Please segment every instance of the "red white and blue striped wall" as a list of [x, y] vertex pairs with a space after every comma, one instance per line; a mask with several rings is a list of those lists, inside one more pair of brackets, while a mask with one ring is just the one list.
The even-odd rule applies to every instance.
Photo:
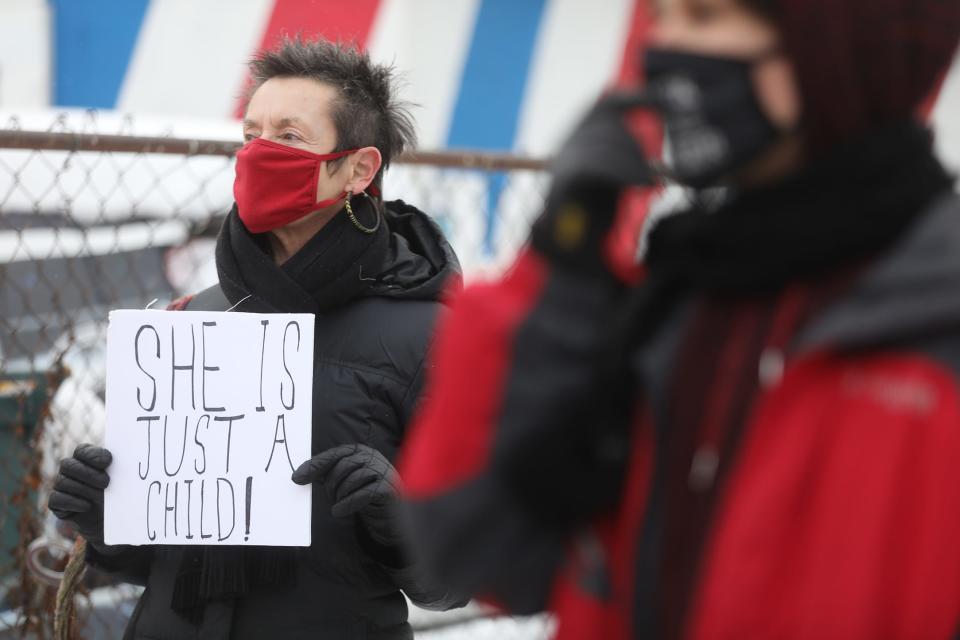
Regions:
[[[245, 62], [260, 48], [274, 44], [283, 33], [355, 41], [379, 61], [393, 63], [403, 76], [402, 96], [420, 105], [415, 111], [422, 148], [461, 147], [515, 151], [537, 155], [549, 153], [604, 86], [635, 74], [636, 43], [644, 40], [646, 0], [21, 0], [0, 6], [0, 35], [7, 44], [0, 44], [0, 108], [17, 107], [17, 90], [4, 86], [22, 77], [20, 93], [31, 92], [22, 103], [43, 106], [93, 107], [162, 117], [227, 119], [236, 116], [246, 80]], [[960, 63], [948, 79], [934, 112], [944, 154], [960, 169]], [[37, 99], [36, 62], [27, 69], [23, 47], [10, 43], [11, 25], [20, 15], [12, 5], [33, 7], [44, 12], [46, 19], [33, 19], [22, 35], [35, 49], [37, 36], [49, 41], [50, 56], [31, 56], [49, 67], [49, 94]], [[48, 34], [28, 33], [43, 28]]]
[[422, 148], [465, 147], [542, 153], [549, 150], [577, 116], [605, 85], [618, 78], [624, 66], [636, 0], [234, 0], [226, 2], [183, 0], [52, 0], [55, 48], [54, 104], [177, 116], [228, 117], [238, 114], [238, 98], [245, 84], [245, 62], [257, 49], [274, 44], [282, 33], [352, 40], [369, 50], [376, 60], [394, 63], [404, 78], [402, 96], [420, 106], [415, 110]]

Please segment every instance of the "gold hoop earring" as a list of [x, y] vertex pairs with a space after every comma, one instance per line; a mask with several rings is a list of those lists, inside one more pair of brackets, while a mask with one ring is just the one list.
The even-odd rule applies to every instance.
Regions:
[[381, 218], [376, 204], [365, 190], [360, 193], [367, 198], [373, 206], [376, 218], [376, 223], [372, 228], [364, 226], [357, 218], [352, 209], [351, 203], [351, 199], [353, 195], [352, 191], [348, 190], [345, 205], [345, 209], [350, 220], [355, 227], [362, 232], [368, 234], [374, 234], [378, 229], [381, 222]]

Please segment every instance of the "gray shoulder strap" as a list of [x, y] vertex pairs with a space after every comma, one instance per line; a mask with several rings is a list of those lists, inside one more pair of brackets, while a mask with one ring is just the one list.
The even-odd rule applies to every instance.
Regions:
[[216, 284], [198, 293], [189, 301], [183, 310], [200, 311], [227, 311], [231, 306], [231, 304], [223, 292], [219, 284]]

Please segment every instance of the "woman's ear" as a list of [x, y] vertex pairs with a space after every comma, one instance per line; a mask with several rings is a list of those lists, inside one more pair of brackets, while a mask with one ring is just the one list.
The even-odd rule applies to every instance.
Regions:
[[382, 164], [382, 157], [380, 151], [375, 147], [370, 146], [361, 148], [353, 154], [352, 172], [346, 188], [353, 193], [359, 193], [364, 191], [374, 179]]

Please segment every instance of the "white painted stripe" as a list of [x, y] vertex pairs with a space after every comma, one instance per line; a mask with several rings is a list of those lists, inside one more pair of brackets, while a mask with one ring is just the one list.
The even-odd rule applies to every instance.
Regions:
[[937, 147], [943, 161], [955, 172], [960, 172], [960, 51], [958, 53], [951, 70], [942, 89], [940, 96], [933, 112], [932, 117], [937, 136]]
[[[514, 147], [521, 154], [543, 156], [552, 154], [604, 88], [616, 79], [629, 31], [633, 0], [602, 0], [603, 10], [597, 8], [602, 2], [585, 2], [581, 0], [549, 0], [534, 51]], [[498, 248], [493, 265], [498, 266], [511, 259], [526, 237], [531, 222], [542, 206], [542, 198], [532, 197], [532, 193], [546, 194], [546, 177], [535, 173], [513, 174], [502, 196], [494, 246]]]
[[549, 0], [533, 58], [515, 146], [516, 151], [533, 155], [541, 155], [553, 152], [584, 112], [595, 100], [600, 92], [614, 80], [620, 66], [633, 8], [633, 0], [604, 0], [600, 2], [586, 2], [582, 0]]
[[442, 148], [445, 144], [476, 19], [480, 4], [479, 0], [382, 0], [368, 43], [371, 57], [378, 62], [394, 64], [401, 77], [400, 92], [401, 98], [419, 105], [413, 112], [417, 126], [421, 148], [430, 149]]
[[188, 0], [152, 0], [149, 7], [118, 101], [118, 110], [137, 113], [210, 117], [230, 117], [246, 72], [245, 64], [258, 45], [273, 6], [273, 0], [233, 0], [229, 3]]
[[48, 3], [38, 0], [22, 0], [18, 2], [0, 3], [0, 103], [6, 108], [26, 108], [47, 107], [51, 101], [51, 30], [51, 10]]

